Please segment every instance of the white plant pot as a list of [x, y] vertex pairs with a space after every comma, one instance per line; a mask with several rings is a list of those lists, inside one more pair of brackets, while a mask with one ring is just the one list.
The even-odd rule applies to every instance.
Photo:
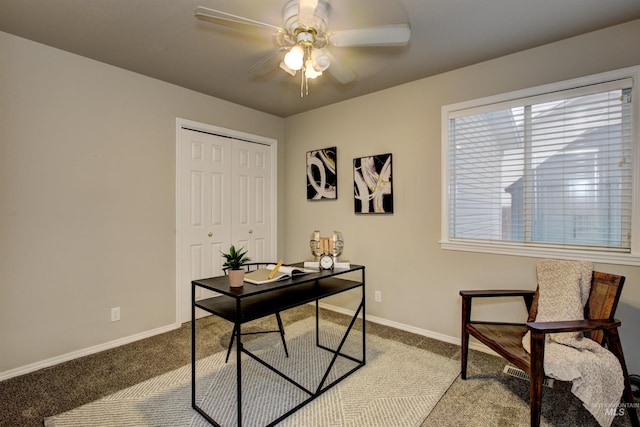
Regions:
[[243, 269], [239, 269], [241, 270], [228, 270], [229, 283], [231, 287], [241, 287], [243, 286], [244, 276], [245, 270]]

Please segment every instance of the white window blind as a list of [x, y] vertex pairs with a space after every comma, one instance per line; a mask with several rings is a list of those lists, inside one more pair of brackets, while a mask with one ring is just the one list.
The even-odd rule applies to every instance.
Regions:
[[450, 112], [448, 116], [448, 237], [450, 241], [459, 240], [501, 244], [514, 243], [534, 246], [588, 249], [623, 252], [631, 251], [632, 181], [632, 78], [614, 81]]

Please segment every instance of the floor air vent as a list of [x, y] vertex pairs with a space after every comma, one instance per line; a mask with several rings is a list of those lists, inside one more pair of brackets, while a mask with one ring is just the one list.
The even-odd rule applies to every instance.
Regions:
[[[520, 369], [509, 365], [506, 365], [503, 370], [503, 373], [518, 378], [528, 381], [530, 381], [529, 375]], [[549, 388], [553, 388], [554, 380], [549, 378], [544, 378], [543, 385]]]

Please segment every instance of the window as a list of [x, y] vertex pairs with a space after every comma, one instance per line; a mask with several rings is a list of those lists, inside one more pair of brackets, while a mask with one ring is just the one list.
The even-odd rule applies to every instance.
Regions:
[[633, 254], [634, 202], [636, 189], [634, 185], [635, 150], [633, 78], [635, 69], [617, 72], [450, 106], [443, 107], [443, 229], [442, 244], [444, 248], [515, 254], [594, 259], [594, 254], [603, 255], [599, 260], [607, 262]]

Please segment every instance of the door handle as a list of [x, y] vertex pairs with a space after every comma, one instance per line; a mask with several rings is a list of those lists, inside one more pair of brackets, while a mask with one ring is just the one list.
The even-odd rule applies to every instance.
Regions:
[[213, 233], [212, 232], [208, 232], [208, 237], [212, 237], [213, 235]]
[[249, 232], [249, 234], [253, 234], [253, 230], [251, 229], [247, 232]]

